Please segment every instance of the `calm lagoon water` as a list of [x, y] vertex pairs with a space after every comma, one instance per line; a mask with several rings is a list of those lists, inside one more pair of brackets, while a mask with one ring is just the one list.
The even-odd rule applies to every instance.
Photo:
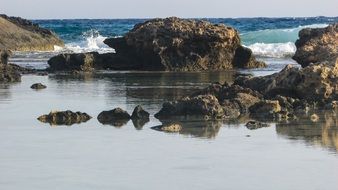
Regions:
[[[278, 124], [271, 123], [270, 127], [256, 130], [249, 130], [244, 126], [246, 119], [222, 122], [197, 122], [184, 124], [184, 129], [178, 134], [171, 134], [152, 130], [151, 127], [162, 124], [152, 116], [161, 108], [163, 101], [176, 99], [206, 86], [211, 82], [232, 82], [234, 72], [203, 73], [106, 72], [82, 76], [58, 75], [40, 76], [24, 75], [21, 83], [0, 86], [0, 189], [11, 190], [70, 189], [74, 190], [109, 189], [251, 189], [297, 190], [301, 189], [314, 190], [333, 190], [338, 188], [338, 154], [338, 120], [334, 114], [323, 113], [318, 123], [311, 122], [308, 118], [295, 123]], [[131, 113], [135, 105], [141, 105], [152, 114], [149, 124], [136, 128], [131, 121], [122, 127], [117, 127], [100, 124], [96, 118], [101, 111], [121, 107]], [[52, 126], [40, 122], [35, 118], [52, 110], [68, 110], [88, 112], [93, 118], [89, 122], [71, 126]], [[30, 84], [41, 82], [48, 86], [46, 90], [37, 91], [30, 89]], [[247, 71], [261, 76], [275, 69]]]

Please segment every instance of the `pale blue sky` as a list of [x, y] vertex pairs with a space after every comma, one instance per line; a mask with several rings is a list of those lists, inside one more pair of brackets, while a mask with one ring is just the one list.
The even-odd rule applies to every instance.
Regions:
[[93, 0], [91, 1], [85, 0], [1, 0], [0, 12], [12, 16], [19, 16], [32, 19], [51, 18], [148, 18], [173, 16], [186, 17], [257, 17], [263, 16], [266, 17], [288, 17], [311, 16], [338, 16], [338, 0]]

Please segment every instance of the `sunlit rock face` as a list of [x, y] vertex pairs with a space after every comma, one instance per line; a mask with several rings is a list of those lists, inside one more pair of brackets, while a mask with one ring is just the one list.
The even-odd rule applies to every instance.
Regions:
[[323, 62], [334, 63], [338, 56], [338, 22], [325, 28], [307, 28], [300, 31], [299, 36], [299, 40], [296, 41], [297, 50], [293, 58], [295, 60], [304, 67], [308, 66], [312, 63], [319, 63]]

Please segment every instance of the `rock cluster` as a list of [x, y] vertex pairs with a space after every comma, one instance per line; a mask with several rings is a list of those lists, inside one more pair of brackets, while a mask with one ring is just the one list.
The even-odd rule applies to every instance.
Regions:
[[54, 50], [54, 46], [64, 46], [64, 44], [54, 33], [49, 30], [42, 28], [35, 24], [30, 21], [17, 17], [9, 17], [5, 15], [0, 15], [0, 28], [6, 30], [0, 30], [0, 49], [4, 49], [4, 48], [16, 51], [47, 51]]
[[125, 70], [145, 70], [168, 71], [207, 71], [226, 70], [236, 68], [250, 68], [265, 67], [265, 63], [256, 60], [251, 50], [242, 46], [238, 32], [233, 28], [221, 24], [215, 25], [205, 21], [188, 20], [172, 17], [164, 19], [154, 19], [137, 25], [123, 37], [119, 38], [110, 38], [105, 40], [106, 44], [115, 49], [116, 53], [100, 54], [96, 53], [76, 54], [65, 54], [59, 55], [49, 60], [50, 70], [83, 70], [102, 69]]
[[91, 119], [91, 115], [90, 117], [88, 114], [80, 112], [74, 112], [67, 110], [69, 111], [60, 111], [62, 112], [56, 111], [50, 112], [49, 114], [40, 116], [38, 119], [40, 121], [44, 123], [48, 123], [52, 125], [69, 125], [78, 124], [84, 122], [86, 122]]

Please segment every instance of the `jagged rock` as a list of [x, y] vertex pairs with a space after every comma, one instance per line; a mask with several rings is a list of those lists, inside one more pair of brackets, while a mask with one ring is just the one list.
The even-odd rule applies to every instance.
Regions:
[[257, 121], [249, 121], [245, 126], [250, 130], [254, 130], [267, 127], [271, 127], [269, 126], [271, 125]]
[[312, 29], [308, 28], [301, 30], [299, 34], [299, 40], [296, 41], [297, 50], [293, 58], [295, 60], [304, 67], [308, 66], [312, 63], [319, 63], [326, 62], [334, 64], [338, 56], [338, 23], [327, 26], [326, 28], [316, 28]]
[[255, 90], [266, 96], [264, 97], [274, 97], [278, 95], [295, 98], [302, 99], [309, 101], [325, 101], [332, 100], [337, 98], [338, 88], [337, 84], [338, 80], [338, 61], [334, 67], [329, 64], [310, 65], [310, 66], [300, 69], [291, 65], [286, 66], [281, 72], [266, 76], [250, 78], [251, 77], [243, 77], [236, 80], [235, 83], [241, 86]]
[[35, 24], [30, 21], [17, 17], [9, 17], [5, 15], [0, 15], [0, 28], [5, 30], [0, 30], [0, 48], [4, 48], [9, 49], [15, 51], [47, 51], [54, 50], [54, 45], [60, 46], [64, 46], [64, 44], [54, 33], [49, 30], [42, 28]]
[[172, 16], [171, 18], [150, 20], [144, 23], [138, 24], [122, 38], [114, 38], [106, 39], [105, 43], [116, 50], [118, 56], [128, 65], [134, 65], [135, 69], [140, 70], [184, 71], [224, 70], [235, 68], [246, 68], [265, 67], [264, 63], [255, 60], [250, 50], [241, 46], [238, 32], [233, 28], [220, 24], [214, 25], [205, 21], [201, 21], [181, 19]]
[[8, 64], [8, 60], [9, 58], [12, 54], [12, 52], [8, 50], [4, 49], [0, 49], [0, 64], [4, 64], [6, 65]]
[[150, 114], [146, 111], [139, 105], [137, 106], [136, 106], [131, 116], [132, 119], [149, 119]]
[[84, 122], [86, 122], [91, 119], [91, 115], [90, 117], [88, 114], [80, 112], [74, 112], [67, 110], [69, 111], [60, 111], [62, 112], [56, 111], [51, 112], [47, 115], [43, 115], [38, 118], [38, 120], [44, 123], [48, 123], [52, 125], [72, 125], [77, 123], [78, 124]]
[[255, 104], [249, 108], [250, 110], [250, 115], [254, 117], [265, 118], [274, 118], [276, 114], [282, 111], [282, 109], [279, 103], [279, 101], [264, 100]]
[[48, 87], [40, 83], [35, 83], [37, 84], [34, 84], [30, 87], [33, 89], [38, 90], [47, 88]]
[[120, 108], [116, 108], [110, 111], [104, 111], [99, 114], [97, 118], [99, 122], [103, 124], [107, 124], [119, 127], [125, 125], [131, 118], [131, 116], [127, 112]]
[[224, 117], [224, 111], [222, 107], [219, 103], [217, 98], [212, 95], [200, 95], [195, 97], [189, 98], [191, 97], [186, 97], [180, 100], [173, 102], [167, 102], [163, 104], [163, 108], [154, 116], [161, 120], [176, 118], [177, 119], [191, 119], [195, 118], [202, 119], [220, 119]]

